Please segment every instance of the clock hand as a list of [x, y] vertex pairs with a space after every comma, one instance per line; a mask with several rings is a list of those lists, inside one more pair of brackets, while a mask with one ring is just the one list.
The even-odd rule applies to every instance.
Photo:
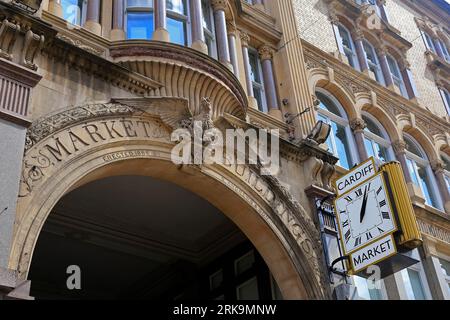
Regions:
[[366, 210], [368, 199], [367, 187], [366, 187], [364, 195], [363, 203], [362, 203], [360, 215], [360, 223], [362, 223], [366, 213]]

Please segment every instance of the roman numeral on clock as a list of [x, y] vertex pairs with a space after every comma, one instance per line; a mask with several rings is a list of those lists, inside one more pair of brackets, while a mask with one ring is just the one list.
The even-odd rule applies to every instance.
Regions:
[[380, 208], [386, 206], [387, 204], [386, 200], [383, 200], [379, 203], [380, 207]]
[[345, 228], [349, 227], [349, 221], [347, 220], [345, 221], [344, 221], [342, 225], [343, 225], [343, 228]]
[[345, 240], [347, 244], [350, 240], [351, 236], [351, 232], [352, 231], [348, 230], [345, 235]]
[[383, 219], [388, 220], [392, 219], [390, 217], [390, 216], [389, 212], [382, 212], [382, 215]]
[[361, 197], [363, 194], [363, 193], [362, 189], [359, 189], [355, 192], [357, 197]]
[[369, 232], [367, 233], [366, 234], [367, 240], [369, 240], [373, 238], [372, 234]]
[[376, 193], [377, 193], [378, 196], [382, 191], [383, 189], [384, 188], [380, 186]]
[[352, 202], [354, 200], [349, 196], [348, 195], [345, 199], [349, 202]]
[[358, 237], [355, 241], [355, 247], [356, 247], [360, 245], [361, 245], [362, 241], [361, 242], [361, 237]]
[[378, 227], [378, 230], [380, 233], [381, 234], [385, 232], [384, 230]]

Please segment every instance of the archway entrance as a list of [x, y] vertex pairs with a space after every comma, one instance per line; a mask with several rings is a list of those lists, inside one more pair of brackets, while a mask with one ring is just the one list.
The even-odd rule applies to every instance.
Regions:
[[[58, 299], [105, 299], [128, 298], [173, 300], [194, 299], [256, 299], [267, 300], [281, 297], [264, 261], [242, 232], [220, 211], [202, 198], [174, 184], [149, 177], [137, 176], [116, 176], [95, 181], [74, 190], [63, 197], [53, 209], [40, 234], [33, 257], [29, 277], [32, 282], [31, 295], [39, 299], [53, 298]], [[67, 287], [67, 270], [74, 267], [80, 270], [80, 280], [72, 277]], [[74, 289], [78, 281], [81, 286], [80, 290]]]
[[169, 182], [187, 190], [210, 203], [234, 223], [249, 240], [263, 258], [286, 299], [320, 299], [328, 296], [320, 239], [317, 229], [308, 214], [276, 177], [260, 175], [257, 167], [227, 164], [221, 165], [177, 166], [170, 160], [174, 144], [170, 138], [173, 121], [166, 113], [168, 106], [159, 109], [159, 102], [167, 104], [168, 99], [146, 100], [138, 108], [118, 103], [87, 105], [63, 110], [35, 122], [28, 132], [14, 237], [9, 267], [17, 271], [21, 279], [29, 278], [31, 263], [40, 234], [48, 218], [61, 200], [82, 187], [108, 178], [126, 176], [140, 176]]

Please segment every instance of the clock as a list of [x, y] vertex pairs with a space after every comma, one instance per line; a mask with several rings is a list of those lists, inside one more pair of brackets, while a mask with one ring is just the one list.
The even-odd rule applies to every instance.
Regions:
[[335, 206], [337, 215], [338, 225], [345, 254], [352, 253], [363, 247], [384, 237], [397, 231], [397, 227], [391, 203], [386, 186], [385, 179], [382, 172], [335, 199]]

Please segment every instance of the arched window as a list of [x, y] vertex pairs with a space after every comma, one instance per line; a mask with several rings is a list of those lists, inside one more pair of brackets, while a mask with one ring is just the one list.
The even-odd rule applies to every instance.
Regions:
[[447, 187], [450, 194], [450, 156], [449, 156], [446, 154], [442, 154], [441, 156], [444, 163], [444, 175], [446, 182]]
[[342, 50], [345, 52], [341, 52], [347, 57], [349, 64], [349, 65], [358, 70], [360, 69], [359, 66], [357, 55], [352, 37], [348, 29], [341, 25], [340, 24], [338, 28], [339, 30], [340, 39], [342, 46]]
[[421, 188], [427, 204], [441, 210], [442, 208], [436, 183], [427, 155], [422, 149], [412, 138], [405, 134], [404, 139], [406, 143], [406, 151], [407, 163], [409, 171], [414, 183]]
[[378, 55], [375, 49], [368, 41], [364, 41], [363, 46], [365, 53], [369, 69], [369, 70], [373, 75], [373, 77], [375, 80], [383, 85], [385, 85], [385, 83], [382, 71], [380, 64]]
[[74, 25], [80, 25], [80, 26], [84, 25], [86, 18], [87, 0], [61, 0], [61, 4], [63, 11], [63, 18], [70, 23]]
[[372, 155], [379, 164], [387, 162], [393, 160], [395, 157], [392, 150], [391, 143], [389, 137], [384, 129], [378, 121], [374, 118], [368, 114], [364, 113], [362, 117], [366, 124], [366, 128], [364, 132], [365, 140], [365, 147], [368, 155], [372, 158]]
[[448, 115], [450, 116], [450, 95], [449, 91], [445, 88], [439, 88], [439, 91], [441, 95], [444, 105]]
[[406, 88], [403, 77], [396, 59], [390, 55], [387, 55], [387, 60], [391, 75], [393, 79], [394, 84], [400, 94], [405, 97], [408, 98], [408, 94]]
[[[127, 34], [127, 39], [151, 39], [154, 31], [154, 11], [153, 0], [127, 0], [126, 12]], [[189, 33], [187, 31], [187, 25], [189, 8], [186, 4], [186, 0], [166, 0], [167, 18], [167, 28], [170, 35], [171, 42], [187, 46]]]
[[316, 96], [321, 101], [318, 112], [318, 119], [324, 121], [332, 126], [332, 132], [327, 142], [327, 144], [333, 154], [340, 159], [339, 160], [338, 164], [346, 169], [352, 168], [354, 164], [358, 162], [358, 159], [356, 158], [355, 145], [347, 117], [345, 112], [336, 99], [323, 91], [317, 91]]
[[437, 53], [433, 39], [426, 31], [422, 31], [423, 39], [424, 37], [425, 44], [428, 50], [430, 50], [435, 53]]

